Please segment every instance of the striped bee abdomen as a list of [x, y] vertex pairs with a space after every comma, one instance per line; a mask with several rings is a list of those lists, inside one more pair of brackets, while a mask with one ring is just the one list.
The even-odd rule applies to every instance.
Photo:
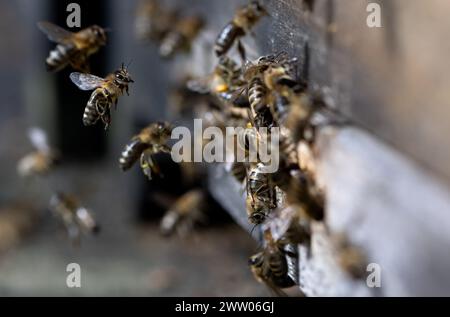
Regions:
[[217, 56], [221, 56], [227, 53], [233, 44], [236, 38], [246, 35], [244, 31], [241, 27], [236, 26], [233, 22], [229, 22], [223, 29], [219, 34], [217, 38], [215, 43], [214, 50]]
[[97, 110], [98, 108], [98, 104], [101, 103], [105, 103], [105, 100], [102, 100], [102, 95], [99, 95], [96, 90], [91, 96], [85, 108], [83, 116], [83, 124], [86, 126], [94, 125], [98, 120], [100, 116]]
[[124, 150], [123, 150], [119, 159], [120, 166], [123, 171], [125, 171], [132, 167], [136, 161], [140, 158], [141, 155], [150, 145], [146, 143], [142, 143], [139, 139], [140, 138], [136, 138], [126, 145]]
[[251, 106], [254, 110], [256, 112], [260, 111], [262, 107], [264, 107], [267, 105], [265, 103], [266, 89], [262, 81], [259, 77], [254, 77], [256, 78], [253, 78], [249, 85], [248, 94], [248, 98]]
[[46, 60], [47, 71], [58, 71], [62, 69], [67, 66], [70, 61], [72, 57], [76, 52], [76, 47], [73, 45], [66, 45], [58, 44], [54, 50], [50, 51], [50, 53]]

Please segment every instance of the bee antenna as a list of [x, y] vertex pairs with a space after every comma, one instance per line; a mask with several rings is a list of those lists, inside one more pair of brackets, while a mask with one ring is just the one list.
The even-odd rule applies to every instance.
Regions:
[[131, 64], [132, 64], [133, 60], [134, 59], [130, 59], [129, 63], [127, 64], [126, 69], [128, 69]]

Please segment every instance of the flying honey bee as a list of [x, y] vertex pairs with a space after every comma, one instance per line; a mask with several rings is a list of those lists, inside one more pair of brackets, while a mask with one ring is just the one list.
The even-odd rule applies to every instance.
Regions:
[[135, 29], [137, 37], [142, 40], [146, 40], [147, 39], [161, 41], [172, 28], [178, 18], [178, 11], [160, 6], [160, 1], [156, 0], [142, 0], [137, 7], [135, 22]]
[[240, 38], [251, 32], [251, 30], [262, 17], [268, 14], [265, 8], [257, 1], [252, 1], [251, 3], [238, 9], [233, 18], [222, 30], [217, 37], [214, 49], [217, 56], [225, 55], [228, 52], [235, 42], [237, 42], [238, 51], [243, 61], [246, 61], [246, 56], [245, 49], [241, 42]]
[[81, 235], [82, 233], [97, 234], [101, 230], [99, 226], [88, 209], [80, 205], [79, 201], [73, 196], [62, 193], [58, 193], [51, 196], [49, 207], [50, 211], [61, 220], [67, 231], [70, 240], [76, 245], [80, 243]]
[[111, 122], [111, 108], [113, 104], [117, 107], [118, 98], [122, 95], [124, 90], [125, 90], [128, 96], [128, 84], [134, 82], [131, 77], [127, 69], [122, 63], [121, 68], [110, 74], [105, 78], [98, 77], [90, 74], [74, 72], [69, 75], [73, 83], [81, 90], [94, 90], [89, 99], [83, 115], [83, 124], [86, 126], [94, 125], [100, 118], [105, 126], [105, 130], [108, 128]]
[[74, 69], [86, 73], [90, 71], [89, 58], [91, 55], [96, 53], [102, 46], [106, 45], [107, 38], [105, 29], [95, 25], [85, 28], [78, 32], [74, 33], [68, 31], [50, 22], [39, 22], [38, 25], [39, 29], [46, 34], [49, 40], [57, 43], [56, 49], [52, 50], [46, 60], [47, 69], [50, 71], [59, 71], [69, 65]]
[[247, 214], [250, 222], [256, 225], [263, 223], [270, 211], [277, 207], [277, 199], [275, 187], [268, 173], [263, 172], [263, 163], [259, 163], [252, 167], [248, 173], [247, 180], [247, 199], [246, 197]]
[[297, 258], [297, 254], [293, 251], [286, 248], [272, 237], [270, 230], [266, 230], [264, 233], [264, 240], [265, 246], [263, 251], [257, 253], [249, 258], [249, 264], [253, 274], [258, 281], [267, 285], [277, 296], [287, 296], [281, 289], [290, 287], [297, 284], [295, 280], [291, 277], [292, 273], [292, 268], [289, 267], [287, 257]]
[[139, 134], [135, 135], [127, 145], [121, 154], [119, 161], [121, 169], [125, 171], [131, 168], [139, 158], [141, 168], [146, 176], [150, 179], [152, 179], [152, 174], [160, 174], [159, 168], [156, 163], [152, 158], [152, 155], [162, 152], [170, 153], [170, 149], [166, 143], [170, 137], [173, 126], [167, 122], [157, 122], [151, 124], [142, 130]]
[[173, 27], [162, 39], [159, 51], [160, 55], [165, 58], [169, 58], [174, 56], [177, 53], [181, 51], [189, 51], [191, 44], [197, 36], [203, 27], [204, 23], [203, 19], [198, 16], [190, 16], [179, 19]]
[[196, 188], [195, 190], [191, 190], [184, 194], [179, 198], [174, 203], [165, 214], [160, 223], [160, 230], [162, 234], [167, 236], [177, 232], [182, 237], [184, 236], [197, 224], [205, 221], [205, 202], [206, 198], [203, 191]]
[[33, 175], [42, 175], [47, 173], [53, 167], [57, 160], [57, 154], [55, 150], [51, 149], [48, 143], [47, 137], [46, 133], [42, 130], [38, 128], [31, 128], [28, 134], [30, 140], [32, 144], [36, 149], [36, 150], [27, 155], [20, 160], [17, 165], [17, 170], [19, 175], [27, 177]]

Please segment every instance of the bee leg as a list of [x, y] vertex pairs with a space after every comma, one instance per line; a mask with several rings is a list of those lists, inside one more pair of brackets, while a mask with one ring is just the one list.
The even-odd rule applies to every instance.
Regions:
[[152, 178], [152, 173], [157, 174], [161, 176], [163, 176], [161, 173], [159, 168], [157, 164], [153, 160], [150, 153], [143, 153], [141, 156], [140, 162], [141, 168], [146, 176], [151, 180]]
[[129, 89], [127, 85], [125, 89], [127, 94], [129, 97]]
[[166, 153], [170, 153], [171, 151], [170, 147], [166, 146], [168, 145], [162, 144], [164, 145], [159, 145], [158, 144], [157, 151]]

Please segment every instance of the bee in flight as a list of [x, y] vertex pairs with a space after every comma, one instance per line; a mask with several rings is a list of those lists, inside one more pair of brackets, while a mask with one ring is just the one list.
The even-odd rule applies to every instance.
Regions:
[[177, 10], [172, 9], [161, 6], [160, 2], [157, 0], [141, 0], [137, 7], [135, 21], [135, 29], [137, 37], [142, 40], [150, 39], [151, 40], [161, 41], [169, 32], [178, 18], [178, 14]]
[[192, 43], [199, 33], [203, 27], [204, 23], [203, 19], [198, 16], [182, 17], [176, 22], [172, 30], [167, 33], [162, 40], [159, 51], [160, 55], [165, 58], [171, 58], [177, 53], [181, 51], [189, 51]]
[[139, 158], [140, 160], [140, 165], [145, 175], [150, 179], [152, 179], [152, 174], [159, 174], [160, 172], [156, 163], [152, 157], [154, 154], [163, 152], [170, 153], [170, 149], [166, 143], [170, 137], [173, 128], [171, 124], [167, 122], [157, 122], [151, 124], [142, 130], [139, 134], [135, 135], [127, 145], [121, 154], [119, 161], [121, 169], [125, 171], [131, 168]]
[[204, 192], [199, 189], [193, 189], [184, 194], [173, 203], [162, 219], [160, 225], [160, 230], [163, 235], [168, 236], [176, 232], [183, 238], [195, 225], [205, 221], [205, 202], [206, 198]]
[[95, 220], [89, 210], [82, 206], [75, 197], [62, 193], [58, 193], [51, 196], [49, 207], [51, 212], [61, 220], [67, 231], [70, 239], [75, 244], [79, 244], [82, 232], [96, 234], [99, 232], [100, 228]]
[[28, 134], [30, 140], [36, 150], [27, 155], [18, 161], [17, 168], [18, 173], [22, 176], [41, 175], [46, 173], [53, 167], [56, 162], [57, 158], [57, 154], [55, 150], [51, 149], [48, 143], [47, 136], [44, 131], [38, 128], [31, 128]]
[[262, 17], [268, 14], [264, 7], [257, 1], [252, 1], [251, 3], [238, 9], [233, 18], [222, 30], [217, 37], [214, 49], [217, 56], [223, 56], [228, 52], [235, 42], [237, 42], [239, 52], [243, 61], [247, 60], [245, 50], [240, 40], [241, 37], [245, 36], [260, 19]]
[[66, 30], [50, 22], [39, 22], [38, 26], [41, 31], [46, 34], [49, 40], [57, 43], [56, 48], [52, 50], [46, 60], [47, 69], [50, 71], [59, 71], [70, 65], [73, 69], [86, 73], [90, 71], [89, 58], [91, 55], [96, 53], [102, 46], [106, 45], [107, 38], [106, 34], [106, 30], [96, 25], [91, 26], [74, 33]]
[[82, 90], [94, 90], [89, 99], [83, 115], [83, 122], [85, 126], [94, 125], [100, 118], [105, 126], [105, 130], [108, 128], [111, 122], [111, 107], [113, 104], [117, 107], [118, 98], [122, 95], [124, 90], [125, 90], [128, 96], [128, 84], [134, 82], [131, 77], [127, 69], [122, 63], [121, 68], [110, 74], [105, 78], [98, 77], [91, 74], [74, 72], [70, 74], [71, 81]]

